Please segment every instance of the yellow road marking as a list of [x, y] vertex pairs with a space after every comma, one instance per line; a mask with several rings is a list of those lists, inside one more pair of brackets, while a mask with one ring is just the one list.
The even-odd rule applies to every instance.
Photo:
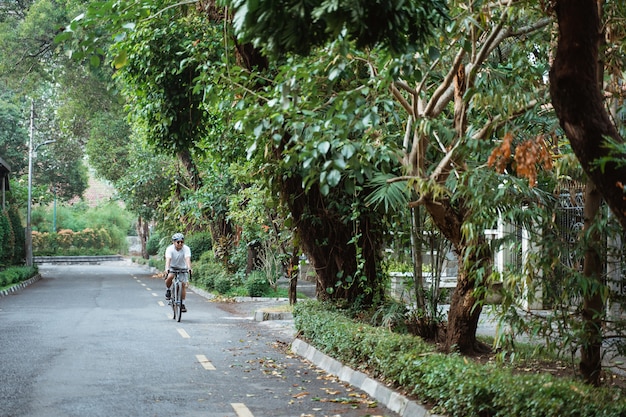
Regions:
[[216, 369], [213, 364], [209, 361], [205, 355], [196, 355], [196, 357], [199, 363], [207, 370], [216, 370]]
[[184, 338], [190, 338], [189, 334], [183, 329], [182, 328], [178, 328], [177, 330], [180, 335]]
[[231, 403], [231, 405], [235, 411], [238, 417], [254, 417], [253, 415], [247, 407], [242, 403]]

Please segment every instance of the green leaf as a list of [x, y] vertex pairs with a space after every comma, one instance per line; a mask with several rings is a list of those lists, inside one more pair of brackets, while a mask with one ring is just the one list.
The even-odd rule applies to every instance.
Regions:
[[347, 165], [346, 161], [342, 158], [337, 158], [333, 160], [333, 163], [336, 168], [341, 170], [345, 170], [347, 166]]
[[335, 169], [332, 169], [328, 174], [326, 178], [327, 183], [332, 187], [334, 187], [338, 185], [341, 179], [341, 174], [339, 170]]
[[330, 81], [334, 81], [336, 79], [341, 75], [342, 71], [340, 68], [333, 68], [330, 72], [328, 76], [328, 78]]
[[70, 39], [73, 37], [73, 33], [70, 31], [65, 31], [67, 32], [63, 32], [56, 36], [55, 35], [54, 42], [56, 44], [58, 44]]
[[320, 153], [325, 155], [330, 149], [331, 145], [330, 142], [326, 141], [322, 141], [324, 142], [319, 143], [317, 147], [317, 149]]
[[96, 55], [92, 55], [90, 58], [90, 65], [93, 67], [99, 67], [101, 62], [101, 61], [100, 57]]
[[113, 61], [113, 65], [115, 69], [119, 69], [126, 65], [128, 61], [128, 56], [126, 51], [122, 50], [119, 54], [116, 55]]
[[341, 154], [345, 157], [343, 158], [349, 159], [355, 154], [356, 150], [355, 146], [349, 143], [347, 144], [341, 148]]
[[431, 61], [435, 61], [436, 60], [440, 57], [440, 53], [439, 49], [433, 46], [430, 46], [428, 50], [428, 55]]

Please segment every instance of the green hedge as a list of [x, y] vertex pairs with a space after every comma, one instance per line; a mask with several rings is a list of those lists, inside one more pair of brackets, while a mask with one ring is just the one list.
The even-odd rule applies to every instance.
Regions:
[[91, 229], [89, 228], [76, 232], [69, 229], [63, 229], [56, 233], [32, 231], [33, 251], [35, 255], [59, 255], [57, 254], [70, 255], [80, 254], [84, 255], [111, 254], [118, 252], [112, 247], [116, 246], [107, 230], [103, 228], [97, 229]]
[[0, 287], [4, 287], [12, 285], [17, 284], [30, 278], [34, 276], [38, 273], [38, 269], [36, 266], [28, 267], [13, 266], [0, 271]]
[[14, 262], [15, 251], [16, 247], [15, 234], [10, 220], [8, 211], [4, 210], [0, 210], [0, 240], [2, 243], [0, 246], [0, 266], [7, 266], [13, 264]]
[[21, 264], [25, 256], [25, 231], [22, 225], [21, 220], [19, 213], [17, 209], [11, 206], [8, 213], [10, 223], [12, 228], [15, 241], [14, 250], [13, 260], [12, 264], [17, 265]]
[[547, 374], [519, 375], [504, 367], [493, 364], [482, 365], [458, 355], [446, 355], [437, 352], [432, 345], [415, 336], [395, 334], [385, 329], [354, 322], [333, 307], [314, 301], [298, 302], [294, 307], [295, 327], [313, 346], [353, 368], [365, 370], [371, 375], [398, 387], [402, 387], [422, 400], [435, 406], [435, 412], [455, 417], [626, 417], [626, 399], [620, 397], [619, 391], [606, 388], [594, 388], [574, 379], [555, 377]]

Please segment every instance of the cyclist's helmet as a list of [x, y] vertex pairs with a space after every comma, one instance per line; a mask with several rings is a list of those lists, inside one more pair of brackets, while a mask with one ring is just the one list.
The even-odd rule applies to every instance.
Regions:
[[175, 241], [184, 240], [184, 235], [181, 233], [175, 233], [172, 237], [172, 241]]

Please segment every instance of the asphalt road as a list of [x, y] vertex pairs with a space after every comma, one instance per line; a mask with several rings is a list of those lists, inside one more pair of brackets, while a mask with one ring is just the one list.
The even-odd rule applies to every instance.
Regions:
[[100, 265], [44, 265], [40, 267], [42, 279], [16, 294], [0, 298], [0, 416], [59, 417], [189, 416], [220, 417], [316, 417], [398, 416], [382, 406], [377, 406], [364, 394], [344, 384], [289, 352], [284, 333], [253, 321], [230, 304], [212, 302], [197, 294], [189, 292], [187, 301], [188, 311], [179, 323], [171, 319], [171, 308], [164, 303], [164, 282], [138, 266], [120, 262]]

